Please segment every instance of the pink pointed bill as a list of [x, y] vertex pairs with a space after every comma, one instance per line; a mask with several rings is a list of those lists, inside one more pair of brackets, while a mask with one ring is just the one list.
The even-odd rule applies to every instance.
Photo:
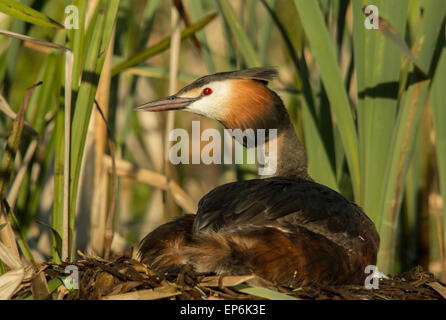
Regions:
[[199, 98], [193, 98], [179, 97], [175, 95], [174, 95], [145, 103], [135, 109], [135, 111], [150, 111], [154, 112], [157, 111], [180, 110], [185, 108], [191, 103], [197, 100]]

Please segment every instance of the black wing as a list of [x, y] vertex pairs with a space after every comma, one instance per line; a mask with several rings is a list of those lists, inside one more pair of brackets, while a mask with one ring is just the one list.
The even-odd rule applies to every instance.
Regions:
[[291, 231], [296, 230], [295, 226], [299, 226], [333, 239], [339, 243], [340, 237], [346, 240], [359, 236], [365, 232], [369, 233], [370, 229], [375, 233], [372, 237], [377, 238], [376, 230], [368, 217], [354, 204], [335, 191], [327, 187], [311, 181], [286, 177], [273, 177], [265, 179], [258, 179], [229, 183], [213, 189], [200, 200], [196, 218], [193, 225], [193, 233], [209, 230], [217, 231], [223, 228], [238, 227], [245, 225], [267, 225], [287, 228]]

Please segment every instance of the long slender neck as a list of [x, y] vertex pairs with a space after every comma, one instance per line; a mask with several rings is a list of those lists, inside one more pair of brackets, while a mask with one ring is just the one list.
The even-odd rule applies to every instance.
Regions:
[[240, 129], [242, 130], [251, 129], [255, 130], [260, 129], [266, 130], [277, 129], [277, 137], [268, 136], [269, 138], [265, 145], [257, 145], [257, 148], [262, 147], [266, 147], [266, 151], [276, 148], [273, 154], [268, 156], [268, 161], [274, 161], [273, 166], [264, 165], [269, 168], [265, 172], [274, 172], [272, 176], [291, 176], [311, 180], [307, 170], [307, 160], [306, 153], [296, 134], [288, 113], [279, 95], [265, 86], [265, 84], [259, 81], [245, 80], [240, 80], [234, 88], [234, 92], [231, 98], [230, 107], [224, 117], [218, 119], [226, 129]]
[[289, 119], [289, 117], [285, 117], [286, 124], [283, 125], [278, 131], [276, 141], [269, 141], [268, 144], [275, 143], [277, 148], [276, 171], [272, 176], [290, 176], [310, 180], [312, 180], [308, 173], [307, 166], [307, 158], [305, 150], [302, 145], [297, 136], [293, 125]]

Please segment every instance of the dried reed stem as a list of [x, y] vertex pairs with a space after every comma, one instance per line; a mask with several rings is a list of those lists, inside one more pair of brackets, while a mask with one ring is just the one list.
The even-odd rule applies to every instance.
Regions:
[[70, 199], [70, 161], [71, 153], [70, 155], [71, 133], [71, 107], [72, 93], [71, 89], [72, 85], [73, 57], [73, 53], [68, 50], [65, 53], [65, 96], [64, 133], [65, 138], [64, 155], [64, 185], [63, 208], [63, 218], [62, 241], [62, 261], [66, 261], [69, 257], [70, 245], [72, 241], [69, 231], [69, 215], [70, 209], [69, 205]]
[[[121, 177], [125, 177], [131, 179], [153, 186], [162, 190], [171, 190], [173, 197], [176, 203], [187, 212], [195, 213], [197, 209], [195, 202], [192, 199], [179, 185], [162, 174], [146, 169], [134, 167], [130, 162], [119, 159], [115, 159], [116, 167], [116, 174]], [[104, 164], [111, 173], [113, 165], [111, 157], [107, 155], [104, 155]]]
[[[170, 55], [169, 95], [175, 94], [177, 87], [178, 69], [181, 39], [181, 22], [179, 13], [174, 3], [171, 8], [171, 25], [172, 29]], [[165, 138], [164, 151], [164, 174], [168, 180], [173, 179], [173, 172], [169, 158], [169, 152], [171, 145], [169, 138], [170, 132], [174, 129], [175, 113], [173, 112], [168, 112], [166, 116]], [[169, 183], [164, 207], [165, 215], [165, 220], [177, 215], [177, 207], [173, 206], [173, 201], [171, 201], [172, 191], [169, 187]]]

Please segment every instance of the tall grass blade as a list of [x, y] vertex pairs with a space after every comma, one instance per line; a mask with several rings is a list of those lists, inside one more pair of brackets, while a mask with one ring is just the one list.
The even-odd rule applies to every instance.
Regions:
[[424, 81], [411, 86], [402, 98], [400, 109], [395, 125], [395, 128], [390, 147], [393, 152], [388, 155], [390, 156], [385, 173], [386, 180], [384, 186], [383, 192], [384, 196], [381, 203], [380, 219], [378, 223], [381, 239], [381, 247], [378, 258], [380, 268], [385, 272], [394, 272], [393, 268], [395, 256], [395, 243], [397, 232], [397, 224], [404, 187], [405, 179], [407, 172], [411, 153], [414, 143], [416, 131], [420, 120], [423, 107], [427, 96], [429, 81]]
[[[216, 68], [211, 50], [210, 49], [208, 41], [204, 30], [203, 29], [197, 32], [197, 37], [200, 42], [202, 46], [203, 57], [206, 63], [207, 68], [209, 73], [211, 74], [216, 72]], [[197, 1], [198, 0], [189, 0], [188, 3], [190, 9], [190, 13], [193, 20], [197, 20], [204, 15], [204, 12], [201, 0]]]
[[0, 11], [15, 18], [43, 27], [58, 28], [63, 29], [64, 26], [50, 18], [39, 12], [17, 1], [13, 0], [0, 0]]
[[350, 171], [355, 198], [358, 198], [360, 185], [360, 173], [358, 147], [358, 139], [348, 97], [344, 85], [340, 69], [338, 65], [334, 49], [321, 12], [317, 2], [313, 1], [295, 0], [294, 2], [298, 10], [300, 18], [313, 54], [320, 71], [320, 75], [324, 85], [330, 105], [335, 117], [348, 164]]
[[62, 106], [56, 111], [54, 134], [55, 139], [54, 174], [53, 178], [54, 184], [54, 189], [53, 210], [51, 224], [53, 229], [57, 235], [52, 233], [51, 242], [51, 252], [52, 260], [56, 263], [62, 263], [62, 241], [61, 239], [59, 247], [58, 238], [62, 239], [63, 230], [63, 212], [64, 190], [64, 160], [65, 162], [64, 151], [65, 140], [64, 131], [64, 110]]
[[83, 67], [85, 50], [85, 46], [89, 41], [85, 32], [85, 25], [87, 6], [87, 0], [74, 0], [73, 3], [78, 9], [79, 25], [79, 29], [71, 29], [68, 31], [69, 39], [72, 41], [69, 45], [72, 51], [74, 56], [73, 69], [73, 74], [72, 78], [73, 84], [72, 89], [76, 92], [79, 86], [79, 81]]
[[76, 204], [79, 182], [82, 159], [85, 145], [86, 136], [100, 74], [105, 58], [116, 17], [119, 1], [115, 0], [111, 1], [101, 1], [98, 6], [98, 11], [90, 43], [88, 43], [89, 49], [86, 56], [84, 74], [81, 85], [79, 89], [72, 118], [72, 136], [70, 148], [71, 149], [70, 170], [70, 201], [69, 205], [70, 211], [70, 218], [69, 225], [70, 233], [69, 237], [70, 241], [70, 246], [69, 259], [72, 259], [74, 247], [73, 245], [74, 223], [76, 208]]
[[304, 137], [305, 147], [308, 158], [308, 169], [311, 176], [317, 181], [335, 190], [340, 191], [338, 186], [334, 167], [333, 154], [330, 150], [333, 150], [332, 127], [330, 113], [326, 104], [322, 104], [323, 100], [321, 99], [320, 104], [316, 107], [313, 90], [310, 84], [307, 64], [302, 54], [298, 55], [298, 51], [302, 53], [302, 45], [296, 49], [296, 41], [298, 44], [302, 42], [297, 40], [293, 42], [290, 36], [292, 26], [287, 25], [281, 21], [279, 17], [266, 0], [262, 0], [262, 2], [282, 36], [292, 61], [299, 76], [299, 80], [298, 89], [302, 91], [304, 98], [302, 109], [302, 125], [304, 132]]
[[71, 156], [70, 152], [71, 130], [71, 115], [72, 93], [73, 62], [74, 60], [72, 52], [68, 49], [65, 54], [65, 67], [64, 106], [64, 139], [65, 143], [64, 154], [64, 177], [63, 188], [64, 192], [63, 201], [63, 213], [62, 236], [62, 261], [67, 261], [69, 254], [69, 224], [70, 178], [70, 160]]
[[[440, 226], [437, 227], [443, 231], [438, 234], [443, 234], [443, 238], [438, 240], [443, 242], [443, 245], [439, 245], [439, 248], [446, 248], [446, 237], [444, 236], [446, 233], [446, 127], [443, 122], [446, 118], [446, 110], [445, 106], [446, 96], [446, 91], [444, 87], [446, 82], [446, 49], [443, 48], [441, 55], [432, 83], [430, 97], [435, 136], [437, 160], [439, 173], [439, 186], [443, 201], [443, 209], [441, 214], [443, 218]], [[439, 255], [443, 257], [442, 265], [443, 267], [443, 280], [446, 279], [446, 261], [445, 261], [446, 251]]]
[[230, 28], [236, 40], [245, 63], [246, 67], [256, 67], [260, 66], [260, 60], [257, 55], [255, 51], [254, 47], [251, 41], [246, 33], [242, 27], [234, 10], [228, 0], [218, 0], [218, 3], [221, 9], [221, 11], [225, 19], [225, 21]]
[[[395, 272], [397, 225], [406, 176], [409, 163], [414, 144], [414, 139], [420, 120], [423, 106], [425, 105], [428, 94], [429, 80], [419, 81], [419, 74], [413, 72], [409, 78], [409, 87], [403, 94], [395, 125], [394, 131], [390, 147], [390, 152], [385, 173], [385, 180], [380, 209], [380, 215], [378, 226], [381, 237], [381, 247], [378, 257], [378, 263], [383, 272]], [[426, 2], [424, 8], [423, 19], [417, 33], [416, 40], [413, 50], [415, 58], [421, 70], [429, 70], [428, 76], [432, 78], [433, 66], [433, 54], [439, 38], [440, 27], [443, 22], [446, 9], [446, 3]]]
[[[259, 58], [263, 66], [264, 65], [268, 65], [268, 51], [272, 33], [273, 19], [269, 15], [265, 20], [260, 29], [259, 34], [260, 32], [259, 46], [258, 50], [259, 54]], [[261, 2], [270, 8], [274, 8], [277, 1], [275, 0], [267, 0]]]
[[[357, 81], [358, 101], [358, 124], [359, 148], [361, 171], [361, 187], [360, 202], [364, 210], [373, 221], [377, 222], [380, 214], [380, 201], [385, 181], [385, 173], [384, 168], [392, 151], [389, 146], [393, 132], [398, 102], [398, 91], [402, 58], [401, 51], [375, 29], [366, 29], [364, 25], [363, 2], [359, 1], [353, 1], [353, 47]], [[407, 2], [376, 1], [376, 5], [379, 9], [379, 15], [391, 17], [392, 29], [399, 39], [404, 36], [407, 13]]]
[[[151, 57], [165, 50], [170, 47], [171, 38], [167, 37], [158, 43], [144, 50], [129, 58], [125, 61], [112, 68], [112, 76], [116, 75], [128, 68], [136, 65], [150, 57]], [[183, 31], [182, 31], [181, 35], [181, 39], [183, 40], [191, 36], [196, 32], [204, 27], [213, 20], [215, 19], [216, 15], [215, 13], [212, 13]]]

